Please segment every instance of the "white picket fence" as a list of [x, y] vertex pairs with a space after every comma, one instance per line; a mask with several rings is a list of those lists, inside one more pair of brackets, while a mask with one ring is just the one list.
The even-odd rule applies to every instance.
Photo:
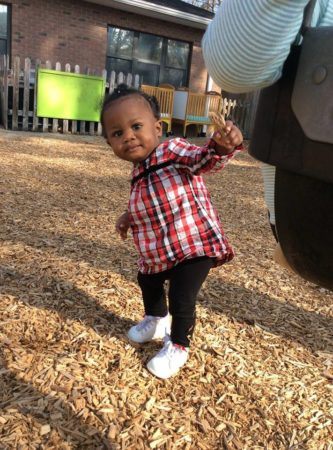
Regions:
[[127, 85], [139, 88], [140, 84], [140, 79], [139, 75], [132, 76], [131, 74], [115, 73], [113, 70], [108, 78], [107, 73], [104, 69], [101, 74], [86, 67], [82, 72], [78, 64], [73, 67], [69, 64], [62, 65], [59, 61], [53, 65], [50, 60], [43, 63], [38, 59], [33, 65], [29, 58], [25, 58], [23, 67], [21, 67], [21, 58], [16, 56], [13, 60], [13, 67], [9, 66], [9, 58], [3, 55], [0, 59], [0, 86], [1, 120], [5, 129], [16, 130], [50, 132], [61, 132], [65, 133], [97, 135], [101, 134], [101, 124], [97, 122], [90, 122], [50, 118], [38, 117], [36, 113], [37, 109], [37, 89], [36, 74], [39, 67], [76, 73], [83, 73], [88, 75], [101, 76], [105, 79], [106, 93], [111, 91], [120, 83], [125, 82]]

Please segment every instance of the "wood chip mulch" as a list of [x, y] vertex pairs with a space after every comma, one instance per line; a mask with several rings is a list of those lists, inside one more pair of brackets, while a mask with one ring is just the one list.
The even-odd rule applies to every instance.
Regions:
[[226, 231], [238, 255], [231, 263], [212, 271], [200, 294], [197, 311], [197, 325], [188, 364], [177, 376], [166, 381], [154, 378], [145, 368], [146, 361], [161, 347], [159, 342], [134, 347], [126, 339], [126, 330], [142, 317], [143, 309], [136, 279], [136, 253], [130, 238], [123, 243], [114, 231], [115, 220], [127, 205], [130, 166], [114, 157], [102, 138], [5, 132], [0, 130], [1, 173], [0, 187], [0, 449], [112, 449], [117, 450], [164, 449], [204, 450], [289, 449], [333, 450], [333, 296], [331, 292], [303, 280], [272, 261], [274, 241], [267, 223], [259, 165], [246, 154], [239, 155], [222, 173], [206, 178]]

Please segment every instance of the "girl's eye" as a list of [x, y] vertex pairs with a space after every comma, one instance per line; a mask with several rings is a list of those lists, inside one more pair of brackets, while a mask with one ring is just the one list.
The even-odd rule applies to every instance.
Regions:
[[112, 135], [114, 136], [112, 137], [120, 137], [122, 133], [120, 130], [115, 130], [117, 131], [114, 131]]
[[135, 130], [137, 130], [141, 128], [143, 126], [141, 124], [137, 123], [135, 124], [131, 127]]

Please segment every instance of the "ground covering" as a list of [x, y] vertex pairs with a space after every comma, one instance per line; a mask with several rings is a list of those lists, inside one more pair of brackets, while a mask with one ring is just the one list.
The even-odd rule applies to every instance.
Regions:
[[131, 240], [121, 241], [114, 231], [115, 218], [125, 209], [128, 197], [130, 166], [114, 157], [101, 138], [6, 132], [0, 131], [1, 172], [0, 181], [1, 214], [0, 229], [0, 449], [186, 449], [204, 450], [225, 449], [333, 449], [333, 326], [332, 293], [300, 279], [272, 261], [274, 242], [267, 222], [258, 163], [245, 154], [239, 155], [222, 173], [206, 178], [226, 231], [237, 255], [231, 263], [212, 271], [200, 294], [197, 325], [189, 362], [179, 375], [167, 381], [157, 380], [146, 371], [145, 363], [161, 347], [158, 342], [135, 347], [125, 337], [126, 330], [142, 317], [143, 310], [136, 281], [136, 253]]

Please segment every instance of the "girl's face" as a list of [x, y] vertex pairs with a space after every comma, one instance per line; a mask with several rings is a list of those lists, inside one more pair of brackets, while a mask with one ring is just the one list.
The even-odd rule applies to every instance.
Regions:
[[142, 96], [133, 94], [116, 100], [107, 108], [103, 115], [104, 127], [108, 143], [119, 158], [135, 163], [145, 160], [159, 144], [159, 138], [162, 134], [162, 129], [160, 121], [155, 118], [148, 102]]

